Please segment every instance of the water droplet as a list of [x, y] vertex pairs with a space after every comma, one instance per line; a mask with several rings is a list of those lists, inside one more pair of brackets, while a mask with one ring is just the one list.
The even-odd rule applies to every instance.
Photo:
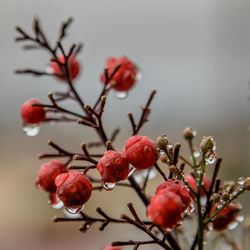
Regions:
[[142, 71], [139, 69], [137, 69], [137, 73], [135, 77], [136, 81], [137, 81], [141, 80], [142, 76]]
[[54, 74], [55, 72], [51, 66], [47, 66], [49, 67], [46, 67], [45, 72], [49, 74]]
[[243, 222], [245, 218], [243, 215], [238, 215], [236, 218], [237, 221], [239, 222]]
[[186, 214], [190, 215], [195, 209], [194, 205], [192, 203], [185, 211]]
[[211, 165], [215, 163], [217, 158], [217, 155], [215, 151], [210, 151], [207, 155], [205, 159], [206, 166], [207, 165]]
[[66, 211], [71, 214], [76, 214], [80, 212], [80, 210], [84, 207], [82, 206], [76, 206], [74, 207], [66, 207]]
[[194, 158], [197, 158], [195, 159], [199, 158], [201, 154], [199, 150], [196, 151], [195, 150], [193, 154]]
[[103, 187], [105, 190], [110, 191], [114, 189], [116, 184], [117, 183], [103, 183]]
[[49, 197], [48, 203], [50, 204], [52, 208], [56, 209], [60, 209], [64, 207], [64, 206], [63, 202], [59, 199], [56, 193], [51, 193]]
[[124, 91], [118, 91], [120, 92], [116, 92], [116, 97], [119, 99], [124, 99], [128, 97], [128, 92]]
[[128, 177], [129, 177], [135, 172], [136, 168], [134, 168], [134, 166], [130, 164], [129, 165], [129, 172]]
[[40, 131], [40, 127], [38, 125], [34, 124], [35, 125], [26, 125], [22, 127], [24, 128], [22, 128], [24, 132], [27, 136], [32, 137], [38, 135]]
[[235, 221], [231, 223], [227, 226], [227, 229], [232, 230], [234, 230], [238, 225], [239, 224], [238, 221]]
[[213, 224], [214, 223], [208, 223], [208, 227], [207, 225], [209, 231], [212, 231], [214, 229]]
[[240, 185], [244, 185], [245, 177], [241, 177], [237, 179], [239, 180], [236, 182]]
[[82, 217], [80, 213], [78, 213], [72, 214], [74, 213], [69, 213], [67, 209], [65, 209], [67, 208], [63, 209], [63, 211], [67, 218], [81, 218]]
[[205, 206], [207, 202], [207, 198], [208, 197], [205, 196], [201, 197], [200, 202], [202, 206]]

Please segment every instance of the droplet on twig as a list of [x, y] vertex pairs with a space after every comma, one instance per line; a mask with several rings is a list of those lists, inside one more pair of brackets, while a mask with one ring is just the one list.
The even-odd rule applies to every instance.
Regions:
[[32, 124], [27, 124], [29, 125], [24, 125], [22, 129], [24, 131], [25, 135], [30, 136], [28, 137], [33, 137], [39, 134], [40, 130], [40, 127], [38, 125], [34, 124], [30, 125]]

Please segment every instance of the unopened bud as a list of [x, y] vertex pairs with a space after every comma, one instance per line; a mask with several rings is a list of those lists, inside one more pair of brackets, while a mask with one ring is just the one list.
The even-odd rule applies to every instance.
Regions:
[[187, 140], [191, 140], [196, 136], [196, 132], [193, 128], [189, 127], [186, 127], [183, 131], [183, 137]]
[[222, 195], [222, 199], [226, 202], [230, 199], [230, 194], [228, 192], [224, 192]]
[[220, 195], [218, 193], [214, 193], [213, 195], [212, 193], [212, 199], [215, 203], [219, 202], [220, 198]]
[[246, 177], [248, 178], [245, 178], [244, 183], [243, 185], [245, 190], [250, 190], [250, 177]]
[[157, 147], [161, 150], [163, 150], [167, 148], [168, 144], [168, 139], [166, 135], [161, 135], [163, 136], [159, 136], [156, 141], [157, 145]]
[[214, 149], [213, 148], [215, 147], [215, 142], [212, 136], [205, 136], [207, 137], [203, 137], [200, 145], [200, 148], [203, 153], [205, 154], [209, 151]]

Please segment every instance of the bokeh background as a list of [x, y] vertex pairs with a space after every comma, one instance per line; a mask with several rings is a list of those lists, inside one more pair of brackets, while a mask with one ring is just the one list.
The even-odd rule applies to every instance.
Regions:
[[[64, 44], [69, 45], [73, 42], [84, 41], [85, 47], [79, 58], [83, 65], [83, 73], [77, 83], [77, 87], [88, 103], [93, 103], [100, 89], [99, 76], [103, 69], [105, 59], [109, 56], [127, 55], [139, 65], [143, 73], [141, 80], [125, 101], [119, 100], [111, 93], [105, 115], [105, 125], [109, 134], [117, 125], [123, 129], [116, 144], [119, 149], [131, 132], [126, 113], [132, 111], [137, 114], [152, 89], [157, 89], [158, 93], [153, 105], [153, 111], [150, 122], [145, 127], [142, 133], [150, 135], [153, 139], [165, 132], [171, 140], [183, 143], [181, 132], [185, 126], [191, 126], [197, 129], [197, 146], [202, 135], [213, 135], [218, 145], [218, 153], [224, 157], [221, 175], [228, 179], [250, 174], [249, 166], [250, 158], [249, 153], [250, 137], [248, 129], [250, 121], [250, 105], [247, 98], [250, 93], [248, 83], [250, 76], [250, 0], [156, 0], [152, 1], [144, 0], [73, 0], [69, 1], [63, 0], [1, 0], [0, 5], [0, 77], [1, 81], [0, 100], [0, 195], [1, 199], [0, 212], [0, 250], [31, 249], [54, 249], [95, 250], [115, 239], [135, 238], [135, 231], [132, 227], [112, 226], [103, 233], [99, 233], [95, 225], [85, 236], [78, 232], [79, 223], [52, 224], [52, 217], [59, 213], [47, 205], [47, 195], [35, 189], [34, 180], [40, 163], [37, 159], [37, 153], [49, 151], [46, 141], [51, 139], [68, 148], [78, 152], [81, 141], [95, 140], [95, 135], [78, 125], [43, 126], [40, 135], [32, 139], [25, 136], [21, 130], [21, 122], [19, 118], [19, 107], [28, 98], [35, 97], [45, 101], [49, 90], [65, 89], [63, 85], [50, 78], [41, 78], [37, 79], [27, 76], [17, 76], [13, 74], [15, 68], [30, 66], [42, 69], [46, 67], [50, 59], [44, 51], [24, 52], [19, 44], [14, 44], [15, 28], [17, 24], [30, 31], [33, 16], [38, 16], [52, 41], [55, 41], [60, 22], [72, 16], [76, 19], [70, 30], [70, 36]], [[134, 201], [141, 214], [146, 213], [140, 203], [135, 201], [136, 196], [127, 190], [95, 194], [85, 209], [95, 215], [95, 207], [100, 206], [117, 216], [126, 211], [125, 204], [130, 200]], [[246, 207], [245, 213], [250, 212], [247, 195], [241, 200]], [[186, 144], [182, 150], [187, 153]]]

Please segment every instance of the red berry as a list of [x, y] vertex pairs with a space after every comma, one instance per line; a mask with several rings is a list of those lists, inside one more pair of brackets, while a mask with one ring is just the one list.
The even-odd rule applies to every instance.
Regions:
[[[236, 203], [230, 203], [230, 204], [220, 211], [213, 222], [213, 228], [218, 231], [226, 229], [229, 224], [235, 221], [237, 216], [241, 209], [241, 208], [240, 204]], [[211, 211], [211, 217], [216, 211], [218, 206], [214, 205]]]
[[141, 169], [145, 169], [153, 166], [156, 162], [158, 158], [158, 154], [156, 144], [146, 136], [145, 136], [136, 135], [129, 138], [126, 143], [124, 149], [125, 156], [129, 162], [130, 163], [136, 168]]
[[[70, 80], [74, 80], [78, 75], [80, 71], [80, 62], [74, 57], [76, 56], [71, 56], [68, 61], [69, 75]], [[52, 63], [51, 61], [51, 67], [53, 71], [57, 76], [60, 80], [64, 80], [65, 79], [65, 75], [66, 73], [61, 68], [58, 63], [53, 61]], [[60, 55], [58, 59], [61, 63], [65, 63], [65, 59], [63, 55]]]
[[172, 192], [180, 196], [181, 199], [183, 203], [184, 207], [183, 207], [185, 211], [189, 206], [190, 206], [193, 201], [191, 194], [191, 193], [181, 180], [172, 179], [162, 183], [162, 184], [157, 187], [156, 194], [158, 194]]
[[171, 229], [176, 226], [178, 225], [182, 218], [183, 210], [184, 205], [180, 196], [173, 192], [169, 191], [164, 193], [157, 194], [151, 198], [150, 203], [147, 208], [147, 216], [156, 224], [161, 226], [165, 228]]
[[[119, 65], [122, 65], [119, 69], [115, 74], [110, 83], [110, 84], [114, 84], [112, 88], [118, 91], [127, 91], [133, 87], [136, 82], [136, 77], [138, 73], [138, 70], [135, 64], [130, 60], [126, 57], [117, 58], [111, 57], [106, 60], [106, 67], [108, 70], [108, 74], [111, 75], [115, 68]], [[101, 76], [101, 82], [105, 84], [105, 76], [103, 73]]]
[[118, 246], [113, 246], [109, 245], [107, 246], [102, 250], [122, 250], [122, 248]]
[[81, 206], [88, 201], [91, 195], [92, 189], [92, 185], [88, 178], [87, 178], [82, 174], [79, 172], [72, 171], [74, 172], [65, 173], [61, 174], [56, 178], [55, 183], [57, 187], [57, 194], [58, 196], [63, 202], [66, 207], [76, 207]]
[[43, 189], [48, 192], [52, 193], [56, 192], [56, 188], [55, 181], [56, 177], [60, 174], [68, 172], [67, 171], [66, 167], [64, 164], [57, 160], [52, 160], [48, 162], [41, 165], [41, 166], [38, 173], [38, 177], [36, 181], [36, 184]]
[[129, 164], [127, 160], [121, 153], [111, 150], [105, 152], [103, 156], [99, 161], [97, 165], [97, 169], [102, 177], [102, 181], [105, 183], [114, 183], [125, 179], [128, 177], [129, 169]]
[[21, 117], [24, 124], [37, 124], [45, 120], [45, 111], [43, 107], [36, 107], [32, 105], [35, 104], [42, 104], [39, 100], [35, 99], [31, 99], [27, 101], [21, 106]]
[[[205, 196], [208, 191], [209, 191], [211, 183], [210, 182], [210, 181], [206, 175], [203, 176], [202, 184], [201, 195], [204, 196]], [[186, 176], [185, 178], [190, 187], [194, 190], [193, 191], [197, 192], [197, 183], [193, 175], [189, 174], [191, 175]]]

